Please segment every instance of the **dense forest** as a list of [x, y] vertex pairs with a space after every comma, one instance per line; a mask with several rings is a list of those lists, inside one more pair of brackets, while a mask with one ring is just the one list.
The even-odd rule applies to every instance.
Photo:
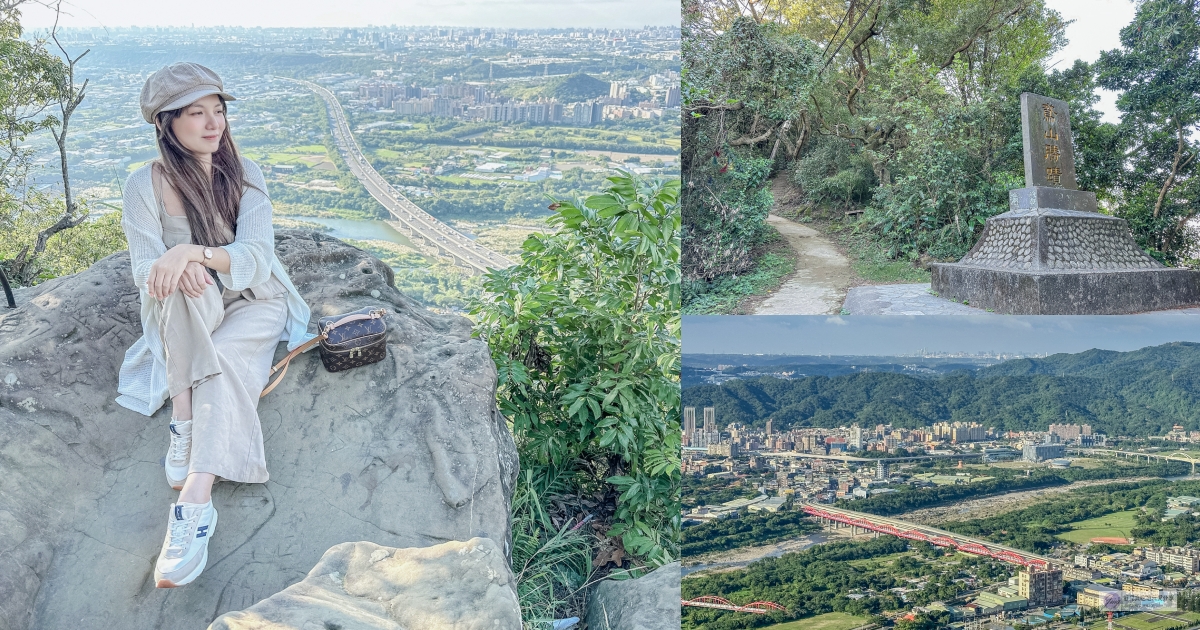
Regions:
[[[1097, 193], [1105, 212], [1128, 220], [1139, 246], [1167, 265], [1192, 265], [1197, 236], [1186, 224], [1200, 211], [1200, 179], [1195, 178], [1200, 114], [1195, 95], [1200, 73], [1200, 6], [1193, 0], [1146, 0], [1139, 2], [1134, 20], [1120, 31], [1120, 48], [1105, 51], [1092, 63], [1077, 60], [1051, 69], [1051, 57], [1066, 45], [1066, 21], [1043, 0], [962, 0], [914, 3], [906, 0], [685, 0], [683, 4], [684, 138], [684, 306], [738, 277], [752, 273], [774, 231], [763, 222], [773, 205], [772, 181], [782, 179], [799, 191], [797, 207], [783, 209], [828, 231], [854, 235], [867, 254], [925, 269], [931, 261], [956, 261], [976, 242], [986, 219], [1007, 210], [1008, 190], [1024, 186], [1018, 96], [1027, 91], [1065, 100], [1069, 105], [1079, 187]], [[1117, 91], [1121, 123], [1104, 122], [1097, 108], [1099, 89]]]
[[776, 429], [886, 424], [910, 429], [945, 421], [974, 421], [999, 430], [1045, 430], [1050, 423], [1089, 423], [1097, 431], [1112, 436], [1160, 436], [1177, 424], [1191, 430], [1200, 430], [1200, 344], [1179, 342], [1127, 352], [1093, 350], [1076, 354], [1061, 354], [1041, 359], [1020, 359], [980, 369], [931, 378], [891, 373], [863, 373], [832, 377], [809, 377], [790, 380], [767, 377], [692, 387], [683, 390], [684, 406], [715, 406], [719, 426], [735, 422], [760, 427], [773, 418]]

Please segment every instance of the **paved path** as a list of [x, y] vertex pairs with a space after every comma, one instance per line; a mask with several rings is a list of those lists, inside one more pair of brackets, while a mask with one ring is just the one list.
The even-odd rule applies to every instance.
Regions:
[[[931, 284], [898, 284], [854, 287], [848, 290], [843, 309], [851, 315], [995, 315], [985, 310], [958, 303], [930, 294]], [[1200, 314], [1200, 307], [1151, 311], [1155, 313]]]
[[986, 311], [958, 303], [930, 294], [930, 284], [901, 284], [866, 286], [855, 287], [849, 290], [843, 308], [851, 315], [992, 315]]
[[814, 229], [772, 214], [767, 220], [787, 241], [798, 254], [796, 271], [779, 289], [758, 305], [753, 314], [758, 315], [818, 315], [839, 313], [853, 274], [848, 260], [836, 249], [831, 241]]

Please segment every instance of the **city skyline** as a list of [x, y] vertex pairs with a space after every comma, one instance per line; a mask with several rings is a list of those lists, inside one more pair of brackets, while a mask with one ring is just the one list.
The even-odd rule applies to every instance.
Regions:
[[716, 354], [805, 356], [824, 355], [853, 356], [910, 356], [922, 353], [1005, 353], [1028, 355], [1084, 352], [1093, 349], [1127, 351], [1179, 341], [1200, 342], [1200, 326], [1195, 325], [1194, 316], [1184, 311], [1126, 316], [989, 316], [965, 317], [943, 316], [747, 316], [685, 316], [683, 324], [688, 333], [683, 340], [683, 354]]

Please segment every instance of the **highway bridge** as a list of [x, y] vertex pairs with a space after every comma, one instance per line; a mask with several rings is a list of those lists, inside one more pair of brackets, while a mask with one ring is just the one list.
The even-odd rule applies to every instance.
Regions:
[[1152, 458], [1161, 461], [1177, 461], [1192, 464], [1192, 474], [1196, 475], [1196, 465], [1200, 460], [1200, 454], [1193, 454], [1189, 452], [1156, 452], [1124, 451], [1113, 449], [1106, 449], [1075, 447], [1069, 447], [1065, 450], [1070, 453], [1078, 453], [1090, 456], [1104, 456], [1121, 457], [1138, 459], [1142, 457], [1146, 458], [1148, 463]]
[[818, 454], [786, 451], [772, 452], [763, 451], [758, 454], [769, 457], [780, 458], [815, 459], [862, 463], [882, 462], [889, 463], [908, 461], [943, 459], [982, 459], [986, 460], [992, 457], [1018, 457], [1022, 454], [1018, 451], [1007, 449], [996, 449], [974, 452], [943, 454], [930, 454], [911, 456], [879, 457], [862, 457], [845, 454]]
[[934, 528], [885, 517], [852, 511], [821, 504], [802, 503], [803, 511], [834, 527], [850, 526], [854, 534], [859, 529], [892, 535], [909, 540], [921, 540], [940, 547], [954, 549], [970, 554], [984, 556], [1034, 569], [1045, 569], [1057, 562], [1053, 559], [1014, 548]]
[[343, 109], [336, 97], [327, 89], [309, 81], [277, 77], [281, 79], [301, 84], [317, 93], [324, 101], [328, 110], [334, 138], [344, 161], [372, 196], [384, 206], [395, 220], [388, 222], [411, 238], [414, 242], [439, 255], [453, 259], [456, 265], [468, 268], [474, 273], [511, 266], [512, 262], [501, 255], [478, 244], [419, 208], [393, 187], [377, 172], [366, 158], [352, 134]]

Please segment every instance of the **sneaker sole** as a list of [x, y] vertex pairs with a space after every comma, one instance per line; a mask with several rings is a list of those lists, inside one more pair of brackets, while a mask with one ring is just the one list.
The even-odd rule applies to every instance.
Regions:
[[[173, 588], [186, 585], [190, 583], [200, 575], [206, 567], [208, 552], [208, 547], [206, 543], [205, 548], [202, 554], [202, 560], [193, 571], [182, 580], [178, 582], [173, 582], [164, 578], [157, 579], [156, 588]], [[218, 513], [214, 510], [213, 518], [209, 526], [209, 530], [210, 534], [215, 531], [215, 527], [218, 519]]]
[[164, 460], [164, 472], [169, 485], [173, 490], [180, 491], [186, 481], [187, 474], [187, 467], [181, 467], [184, 472], [183, 479], [176, 479], [172, 478], [170, 473], [167, 469], [166, 464]]

